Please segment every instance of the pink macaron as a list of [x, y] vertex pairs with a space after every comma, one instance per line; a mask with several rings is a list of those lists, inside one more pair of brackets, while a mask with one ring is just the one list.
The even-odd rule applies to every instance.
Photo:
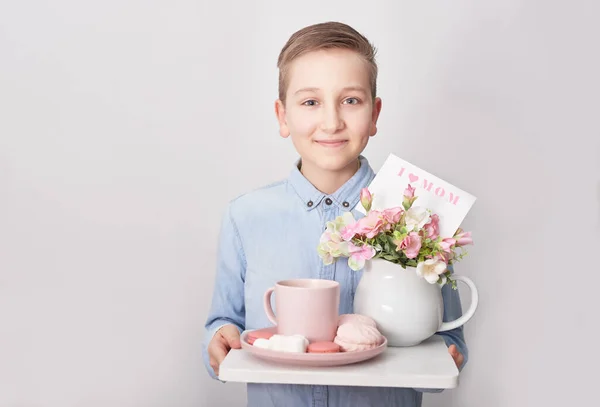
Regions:
[[310, 353], [336, 353], [340, 352], [340, 346], [333, 342], [315, 342], [308, 345], [307, 352]]
[[264, 339], [268, 340], [269, 339], [273, 336], [273, 332], [270, 331], [266, 329], [262, 329], [258, 330], [252, 331], [247, 334], [247, 341], [250, 345], [254, 345], [253, 344], [256, 339]]

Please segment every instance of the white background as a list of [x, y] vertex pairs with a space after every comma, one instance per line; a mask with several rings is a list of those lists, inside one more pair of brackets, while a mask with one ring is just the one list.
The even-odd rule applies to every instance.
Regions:
[[114, 0], [100, 2], [24, 0], [0, 3], [0, 407], [241, 406], [246, 402], [243, 385], [211, 381], [202, 364], [200, 347], [213, 284], [217, 232], [224, 205], [233, 197], [287, 175], [297, 156], [290, 141], [279, 138], [272, 106], [277, 94], [276, 56], [290, 34], [305, 25], [334, 19], [351, 24], [378, 46], [379, 84], [383, 105], [379, 132], [365, 152], [376, 171], [390, 151], [478, 197], [463, 226], [474, 233], [475, 245], [455, 270], [475, 280], [481, 296], [480, 308], [466, 327], [471, 359], [461, 376], [460, 388], [425, 398], [424, 406], [489, 407], [592, 405], [597, 397], [598, 341], [597, 316], [600, 228], [600, 80], [598, 3], [593, 1], [376, 1], [231, 2]]

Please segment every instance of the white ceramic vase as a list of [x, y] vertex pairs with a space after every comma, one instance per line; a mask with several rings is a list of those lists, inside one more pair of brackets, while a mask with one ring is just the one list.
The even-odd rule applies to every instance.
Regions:
[[451, 278], [465, 283], [469, 286], [471, 294], [471, 302], [469, 308], [457, 320], [443, 323], [444, 307], [442, 293], [442, 287], [438, 284], [430, 284], [423, 278], [417, 275], [415, 267], [404, 267], [382, 259], [373, 259], [366, 262], [365, 267], [354, 298], [354, 312], [368, 316], [375, 320], [381, 333], [388, 339], [388, 346], [397, 347], [414, 346], [429, 338], [436, 333], [453, 329], [464, 325], [475, 313], [478, 303], [478, 293], [475, 285], [469, 278], [453, 274]]

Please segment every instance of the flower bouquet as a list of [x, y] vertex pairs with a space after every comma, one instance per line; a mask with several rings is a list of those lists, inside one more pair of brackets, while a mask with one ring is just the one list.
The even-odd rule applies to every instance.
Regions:
[[347, 257], [350, 269], [357, 271], [363, 268], [366, 260], [380, 258], [403, 267], [414, 267], [418, 276], [424, 278], [428, 283], [441, 285], [449, 284], [456, 290], [456, 281], [452, 279], [448, 266], [462, 259], [467, 253], [463, 246], [472, 244], [471, 232], [465, 232], [459, 227], [452, 237], [439, 236], [439, 216], [427, 208], [412, 205], [418, 198], [415, 194], [415, 189], [409, 183], [404, 192], [402, 207], [393, 207], [380, 211], [371, 209], [373, 197], [368, 188], [362, 188], [360, 201], [366, 212], [366, 216], [356, 220], [351, 212], [347, 212], [326, 224], [326, 229], [322, 235], [317, 250], [324, 264], [331, 264], [340, 257]]

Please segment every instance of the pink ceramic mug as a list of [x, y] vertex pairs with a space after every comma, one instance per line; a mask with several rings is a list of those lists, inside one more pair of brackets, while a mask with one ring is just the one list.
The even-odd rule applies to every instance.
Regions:
[[[297, 334], [306, 337], [310, 342], [321, 341], [333, 341], [337, 333], [340, 295], [340, 287], [338, 282], [330, 280], [312, 279], [291, 279], [277, 282], [275, 286], [268, 289], [264, 295], [264, 306], [268, 319], [277, 326], [277, 333], [283, 335], [292, 335]], [[275, 305], [277, 316], [275, 316], [271, 306], [271, 296], [275, 291]]]

